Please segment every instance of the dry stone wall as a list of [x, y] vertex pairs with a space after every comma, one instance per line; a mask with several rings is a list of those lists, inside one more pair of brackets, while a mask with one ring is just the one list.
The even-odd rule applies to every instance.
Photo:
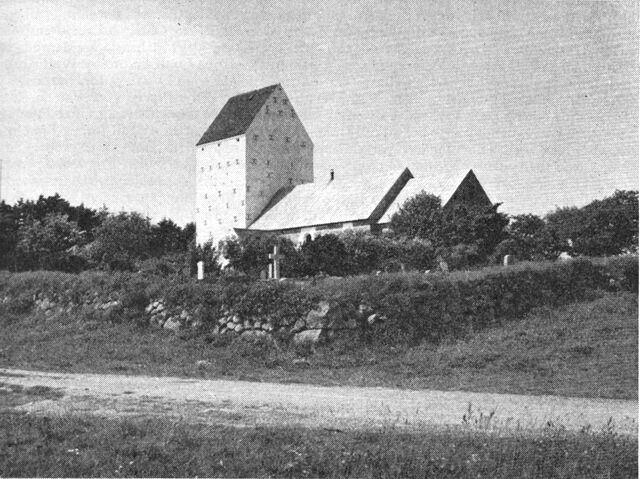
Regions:
[[[172, 331], [206, 328], [208, 333], [215, 335], [228, 335], [249, 338], [276, 336], [291, 339], [295, 344], [314, 343], [332, 338], [337, 332], [369, 327], [386, 319], [383, 315], [374, 313], [370, 306], [361, 303], [357, 310], [345, 311], [343, 307], [326, 301], [320, 301], [315, 308], [302, 317], [293, 320], [281, 321], [270, 316], [252, 315], [242, 316], [224, 308], [218, 318], [209, 318], [208, 322], [203, 322], [199, 305], [192, 309], [179, 306], [169, 306], [162, 298], [150, 302], [143, 312], [139, 313], [150, 326]], [[59, 314], [72, 314], [81, 308], [85, 308], [94, 313], [109, 318], [122, 311], [124, 307], [119, 299], [103, 299], [98, 296], [78, 302], [55, 295], [50, 296], [45, 293], [39, 293], [33, 297], [33, 312], [49, 318]], [[11, 301], [10, 297], [4, 296], [3, 303]]]

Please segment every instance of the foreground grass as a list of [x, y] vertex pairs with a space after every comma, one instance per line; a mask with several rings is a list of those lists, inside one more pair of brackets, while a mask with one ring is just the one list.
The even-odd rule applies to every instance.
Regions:
[[288, 382], [299, 382], [328, 385], [379, 386], [487, 392], [540, 394], [628, 399], [636, 399], [638, 388], [638, 297], [631, 293], [598, 293], [594, 300], [556, 308], [538, 308], [522, 319], [480, 332], [467, 339], [438, 345], [426, 344], [391, 349], [369, 340], [354, 344], [352, 339], [337, 339], [310, 352], [262, 342], [253, 344], [243, 340], [230, 341], [189, 331], [178, 334], [130, 324], [116, 324], [69, 317], [8, 316], [0, 318], [0, 366], [78, 372], [141, 374]]
[[0, 476], [38, 476], [167, 477], [206, 476], [239, 477], [489, 477], [496, 478], [531, 477], [559, 478], [576, 477], [638, 477], [637, 439], [618, 435], [610, 431], [571, 433], [550, 428], [537, 436], [523, 434], [507, 436], [465, 429], [416, 434], [404, 433], [393, 429], [377, 432], [311, 430], [302, 428], [234, 428], [188, 424], [166, 420], [132, 419], [109, 420], [73, 416], [50, 418], [3, 412], [0, 420]]

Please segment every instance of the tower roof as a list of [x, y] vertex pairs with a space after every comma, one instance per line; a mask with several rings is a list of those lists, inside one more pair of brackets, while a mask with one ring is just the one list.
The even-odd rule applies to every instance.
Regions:
[[246, 132], [259, 111], [271, 94], [280, 84], [276, 84], [264, 88], [237, 95], [229, 99], [217, 116], [198, 142], [196, 146], [240, 135]]

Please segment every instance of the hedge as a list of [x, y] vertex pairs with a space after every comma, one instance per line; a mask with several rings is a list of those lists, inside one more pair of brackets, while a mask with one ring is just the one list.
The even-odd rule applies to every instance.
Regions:
[[127, 317], [132, 317], [152, 301], [161, 298], [169, 305], [182, 306], [197, 312], [205, 326], [212, 325], [221, 314], [237, 314], [243, 318], [268, 316], [276, 325], [290, 325], [311, 310], [322, 300], [328, 300], [332, 306], [332, 314], [352, 316], [362, 307], [383, 316], [385, 320], [371, 327], [363, 320], [358, 331], [359, 338], [389, 344], [426, 341], [436, 342], [446, 338], [463, 336], [483, 328], [521, 317], [533, 308], [541, 306], [557, 306], [591, 297], [596, 289], [621, 290], [638, 290], [638, 257], [633, 256], [606, 260], [579, 259], [563, 263], [524, 263], [506, 268], [496, 266], [476, 271], [444, 274], [396, 273], [350, 277], [278, 282], [251, 281], [241, 278], [220, 278], [210, 282], [183, 278], [177, 279], [150, 277], [133, 273], [83, 273], [78, 275], [47, 272], [23, 273], [0, 273], [0, 307], [24, 314], [35, 304], [36, 294], [45, 294], [53, 300], [81, 304], [98, 297], [102, 300], [120, 300], [123, 308], [131, 310]]

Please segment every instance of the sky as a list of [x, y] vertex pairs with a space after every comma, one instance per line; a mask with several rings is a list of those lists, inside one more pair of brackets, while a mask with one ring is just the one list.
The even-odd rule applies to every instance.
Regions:
[[580, 206], [621, 189], [638, 189], [638, 7], [636, 1], [467, 2], [423, 1], [177, 1], [20, 1], [4, 0], [0, 3], [0, 159], [2, 163], [1, 198], [11, 203], [57, 192], [74, 204], [142, 212], [157, 221], [167, 216], [181, 225], [195, 218], [195, 144], [230, 96], [280, 82], [314, 142], [315, 180], [328, 177], [330, 168], [344, 178], [376, 174], [409, 166], [415, 177], [472, 167], [493, 202], [501, 202], [503, 212], [543, 214], [563, 206]]

